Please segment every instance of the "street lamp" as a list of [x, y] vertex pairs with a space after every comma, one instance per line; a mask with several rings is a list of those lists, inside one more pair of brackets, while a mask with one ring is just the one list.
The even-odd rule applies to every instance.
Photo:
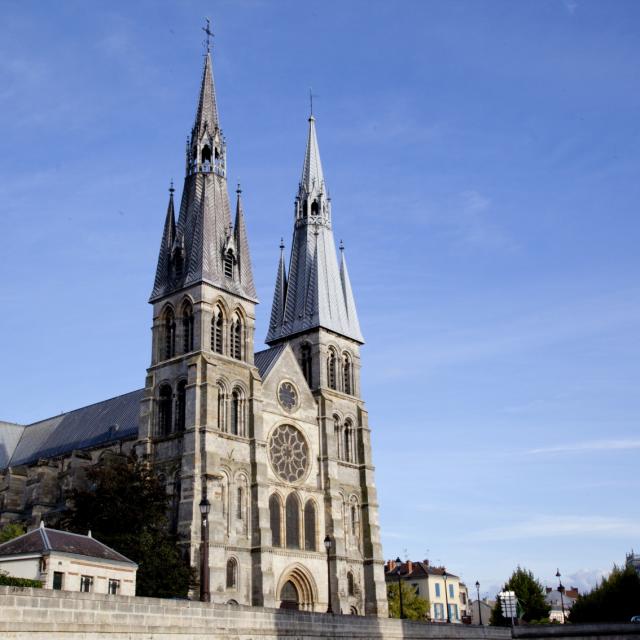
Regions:
[[201, 546], [200, 553], [201, 559], [200, 582], [200, 600], [203, 602], [210, 602], [209, 560], [208, 558], [209, 552], [209, 538], [208, 517], [211, 506], [205, 494], [199, 504], [201, 516]]
[[399, 606], [400, 604], [400, 620], [405, 618], [404, 614], [403, 599], [401, 579], [400, 570], [402, 562], [399, 556], [396, 561], [396, 574], [398, 578]]
[[563, 597], [563, 593], [565, 589], [561, 582], [560, 577], [561, 579], [561, 575], [558, 567], [557, 571], [556, 576], [559, 580], [559, 583], [558, 590], [560, 594], [561, 599], [562, 621], [563, 625], [565, 622], [565, 613]]
[[327, 574], [328, 596], [328, 604], [327, 613], [333, 614], [332, 606], [331, 589], [331, 575], [330, 554], [332, 543], [331, 537], [327, 534], [324, 540], [324, 545], [327, 552]]
[[443, 568], [444, 587], [445, 589], [445, 599], [447, 614], [447, 623], [451, 623], [451, 619], [450, 615], [448, 599], [447, 582], [447, 575], [446, 568]]
[[480, 593], [479, 588], [480, 590], [480, 585], [479, 581], [476, 581], [475, 585], [477, 590], [477, 603], [479, 619], [479, 624], [482, 625], [482, 617], [480, 603]]

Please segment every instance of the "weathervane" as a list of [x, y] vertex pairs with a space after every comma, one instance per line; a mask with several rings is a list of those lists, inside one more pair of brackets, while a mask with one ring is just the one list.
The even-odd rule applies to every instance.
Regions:
[[205, 16], [206, 26], [202, 28], [206, 35], [206, 40], [205, 45], [207, 54], [211, 53], [210, 52], [210, 40], [214, 35], [210, 28], [210, 19]]

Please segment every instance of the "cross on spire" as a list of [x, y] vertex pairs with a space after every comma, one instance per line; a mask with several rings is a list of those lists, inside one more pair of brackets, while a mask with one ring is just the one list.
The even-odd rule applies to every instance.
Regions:
[[313, 98], [316, 97], [320, 97], [316, 94], [312, 94], [312, 88], [309, 89], [310, 110], [310, 117], [313, 117]]
[[207, 17], [205, 17], [206, 25], [202, 29], [206, 35], [206, 40], [205, 44], [206, 48], [206, 53], [209, 54], [210, 52], [210, 40], [214, 35], [210, 28], [210, 19]]

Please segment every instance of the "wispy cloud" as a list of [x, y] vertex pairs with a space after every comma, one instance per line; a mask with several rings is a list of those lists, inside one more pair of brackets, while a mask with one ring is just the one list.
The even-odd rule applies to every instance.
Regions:
[[575, 0], [562, 0], [564, 6], [566, 10], [569, 14], [573, 16], [576, 12], [579, 5], [577, 1]]
[[606, 439], [604, 440], [598, 440], [567, 443], [553, 446], [530, 449], [526, 453], [534, 455], [541, 454], [568, 453], [581, 453], [628, 450], [640, 449], [640, 439]]
[[579, 536], [583, 538], [590, 536], [619, 538], [640, 537], [640, 521], [628, 519], [593, 516], [569, 516], [541, 516], [479, 531], [472, 535], [474, 539], [487, 541], [506, 540], [515, 540], [537, 538], [551, 538], [565, 536]]

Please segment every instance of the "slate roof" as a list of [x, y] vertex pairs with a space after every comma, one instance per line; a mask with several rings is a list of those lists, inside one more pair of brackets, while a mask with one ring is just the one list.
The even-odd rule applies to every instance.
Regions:
[[15, 449], [19, 442], [26, 426], [17, 424], [0, 421], [0, 469], [7, 467]]
[[49, 528], [41, 527], [13, 539], [0, 545], [0, 556], [7, 556], [37, 553], [45, 554], [53, 551], [79, 555], [106, 560], [126, 563], [137, 566], [133, 561], [95, 539], [89, 536]]
[[[17, 432], [16, 425], [0, 424], [0, 468], [30, 463], [42, 458], [52, 458], [79, 449], [85, 449], [118, 441], [137, 437], [140, 405], [144, 389], [135, 391], [22, 427], [22, 433], [10, 452], [7, 445], [13, 444]], [[2, 456], [3, 446], [10, 454]]]
[[[342, 246], [339, 265], [331, 223], [331, 206], [322, 170], [315, 126], [315, 119], [312, 115], [309, 119], [309, 132], [297, 202], [296, 216], [288, 274], [285, 273], [282, 252], [279, 260], [271, 317], [266, 342], [271, 345], [293, 335], [321, 327], [360, 342], [364, 342], [360, 327]], [[309, 208], [312, 202], [320, 204], [317, 212], [313, 216]], [[301, 206], [306, 201], [307, 209]]]
[[[402, 563], [398, 564], [392, 569], [388, 569], [388, 564], [385, 568], [385, 575], [388, 577], [392, 576], [396, 577], [399, 575], [403, 578], [417, 578], [431, 575], [438, 576], [443, 576], [445, 572], [445, 567], [432, 567], [426, 562], [419, 562], [411, 562], [411, 570], [410, 572], [408, 563]], [[447, 571], [447, 577], [458, 578], [460, 577]]]
[[263, 380], [268, 374], [280, 355], [286, 347], [286, 343], [283, 343], [277, 346], [261, 351], [254, 353], [254, 362]]

